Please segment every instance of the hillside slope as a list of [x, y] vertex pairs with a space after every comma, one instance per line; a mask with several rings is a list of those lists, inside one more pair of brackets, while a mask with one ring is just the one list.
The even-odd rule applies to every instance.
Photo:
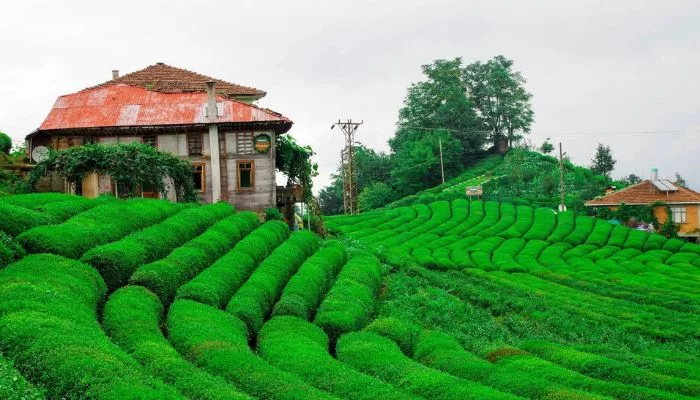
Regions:
[[687, 399], [700, 397], [700, 296], [698, 292], [700, 250], [697, 246], [567, 213], [494, 202], [440, 201], [355, 216], [329, 218], [329, 225], [348, 236], [341, 241], [321, 239], [307, 232], [292, 232], [280, 221], [261, 222], [254, 213], [236, 212], [228, 204], [186, 205], [148, 199], [87, 201], [72, 196], [37, 194], [0, 199], [5, 218], [0, 221], [13, 256], [0, 269], [0, 392], [3, 398], [186, 399], [564, 399]]

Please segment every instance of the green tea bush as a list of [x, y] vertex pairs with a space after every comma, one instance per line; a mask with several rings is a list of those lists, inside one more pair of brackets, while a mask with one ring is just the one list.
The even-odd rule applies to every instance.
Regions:
[[209, 373], [223, 377], [242, 391], [256, 398], [289, 400], [306, 399], [332, 399], [331, 395], [313, 388], [296, 376], [275, 367], [253, 353], [248, 344], [248, 337], [245, 324], [230, 314], [207, 305], [187, 300], [175, 300], [168, 313], [167, 323], [170, 341], [180, 354], [196, 365]]
[[644, 249], [644, 245], [650, 235], [647, 232], [638, 230], [630, 230], [628, 237], [623, 246], [623, 248], [632, 248], [640, 250]]
[[615, 246], [621, 248], [623, 247], [631, 230], [631, 229], [621, 225], [615, 225], [610, 235], [608, 240], [607, 245], [611, 246]]
[[311, 385], [342, 398], [363, 399], [410, 399], [414, 397], [380, 380], [358, 372], [344, 363], [337, 361], [328, 352], [329, 340], [324, 331], [315, 325], [301, 319], [289, 316], [282, 316], [273, 318], [264, 325], [258, 337], [258, 351], [261, 356], [273, 365], [298, 376]]
[[668, 239], [665, 236], [657, 234], [650, 234], [650, 235], [646, 242], [645, 242], [643, 250], [646, 251], [653, 250], [662, 249]]
[[685, 241], [675, 238], [669, 238], [665, 243], [662, 248], [669, 251], [676, 252], [681, 250], [681, 249], [686, 243]]
[[518, 206], [516, 210], [516, 220], [514, 224], [508, 229], [499, 235], [508, 238], [523, 238], [533, 225], [534, 212], [532, 208], [527, 206]]
[[119, 287], [124, 285], [139, 266], [164, 257], [176, 248], [200, 234], [210, 226], [234, 212], [233, 208], [227, 203], [219, 203], [183, 210], [159, 223], [131, 234], [116, 242], [110, 243], [90, 249], [81, 257], [81, 261], [90, 264], [98, 270], [110, 290], [114, 290]]
[[514, 238], [507, 240], [493, 252], [493, 263], [497, 266], [499, 270], [511, 273], [522, 272], [527, 272], [527, 267], [516, 261], [516, 257], [520, 251], [524, 248], [526, 243], [523, 239]]
[[431, 232], [440, 235], [442, 235], [459, 225], [463, 223], [468, 218], [470, 205], [468, 200], [464, 199], [457, 199], [451, 202], [451, 218], [446, 222], [432, 229]]
[[539, 260], [541, 264], [549, 269], [557, 270], [562, 269], [568, 268], [568, 266], [562, 258], [562, 254], [566, 251], [573, 247], [571, 244], [564, 242], [559, 242], [551, 245], [544, 249], [540, 255]]
[[595, 218], [584, 216], [577, 216], [575, 220], [575, 225], [574, 230], [563, 240], [566, 242], [576, 246], [584, 243], [593, 230], [594, 229], [594, 225], [597, 220]]
[[374, 255], [364, 252], [358, 252], [348, 261], [339, 274], [338, 278], [321, 304], [316, 315], [314, 322], [318, 325], [334, 340], [344, 333], [361, 329], [370, 322], [370, 318], [374, 311], [376, 298], [381, 280], [381, 269], [379, 261]]
[[77, 199], [81, 199], [88, 200], [83, 197], [69, 194], [49, 192], [50, 193], [37, 193], [21, 194], [1, 197], [2, 203], [9, 204], [26, 208], [34, 209], [39, 206], [50, 203], [55, 203], [74, 200]]
[[15, 237], [20, 234], [35, 227], [51, 224], [57, 221], [53, 218], [40, 212], [13, 205], [0, 202], [0, 230], [11, 236]]
[[344, 335], [338, 342], [336, 350], [338, 360], [350, 365], [361, 372], [366, 373], [418, 396], [434, 399], [514, 399], [519, 398], [474, 382], [458, 378], [440, 371], [429, 368], [412, 360], [403, 354], [398, 345], [389, 339], [369, 332], [356, 332]]
[[130, 278], [131, 284], [143, 286], [149, 289], [157, 295], [164, 304], [170, 304], [176, 293], [177, 289], [229, 251], [235, 244], [260, 224], [257, 215], [251, 212], [242, 212], [225, 218], [211, 226], [202, 234], [174, 250], [164, 258], [148, 264], [141, 265]]
[[233, 296], [226, 307], [226, 311], [232, 314], [245, 323], [251, 336], [255, 336], [262, 326], [265, 317], [270, 313], [275, 302], [279, 297], [285, 285], [307, 258], [317, 250], [320, 244], [318, 238], [309, 231], [298, 231], [273, 251], [257, 268]]
[[100, 205], [108, 203], [117, 200], [112, 197], [102, 197], [95, 199], [89, 199], [81, 197], [76, 197], [64, 201], [45, 203], [34, 207], [33, 209], [43, 213], [51, 217], [58, 222], [62, 222], [78, 214]]
[[583, 257], [588, 255], [595, 250], [599, 249], [597, 246], [589, 244], [585, 244], [583, 245], [579, 245], [570, 249], [566, 251], [562, 254], [562, 259], [567, 260], [574, 258], [578, 258]]
[[555, 213], [552, 209], [544, 208], [536, 208], [534, 211], [533, 220], [533, 224], [529, 230], [521, 237], [525, 240], [546, 240], [552, 233], [555, 228], [557, 220], [557, 217]]
[[560, 242], [562, 241], [573, 232], [574, 228], [575, 221], [575, 217], [574, 213], [570, 211], [560, 212], [557, 215], [557, 224], [551, 234], [546, 240], [552, 243]]
[[445, 232], [446, 235], [456, 235], [463, 236], [463, 234], [482, 221], [484, 217], [484, 202], [477, 200], [469, 202], [469, 208], [468, 217], [461, 223], [450, 229]]
[[700, 255], [700, 245], [692, 243], [686, 243], [681, 247], [680, 251], [683, 252], [687, 252], [694, 253]]
[[96, 311], [106, 292], [106, 286], [97, 272], [86, 264], [54, 255], [42, 254], [28, 256], [0, 271], [0, 351], [15, 361], [23, 375], [46, 390], [46, 397], [51, 398], [136, 399], [151, 398], [182, 399], [177, 391], [148, 376], [136, 362], [108, 339], [97, 322]]
[[[462, 237], [466, 236], [479, 235], [481, 231], [485, 230], [490, 228], [497, 223], [500, 218], [500, 203], [493, 201], [489, 201], [484, 203], [483, 219], [475, 225], [469, 229], [461, 233]], [[478, 218], [478, 214], [476, 214], [474, 218]], [[471, 213], [470, 216], [471, 219]]]
[[279, 300], [274, 307], [272, 316], [292, 315], [310, 321], [314, 316], [317, 308], [341, 268], [346, 261], [346, 251], [344, 246], [336, 241], [329, 241], [318, 251], [304, 262], [285, 287]]
[[221, 400], [228, 399], [250, 399], [250, 397], [240, 392], [221, 378], [209, 374], [189, 363], [177, 352], [163, 335], [160, 329], [163, 319], [163, 307], [157, 296], [140, 286], [126, 286], [114, 292], [106, 303], [103, 314], [103, 327], [113, 341], [143, 365], [148, 372], [174, 387], [188, 398]]
[[0, 268], [23, 257], [25, 253], [23, 248], [17, 242], [17, 241], [8, 235], [1, 231], [0, 232]]
[[416, 231], [420, 233], [428, 232], [446, 223], [452, 217], [451, 212], [451, 206], [449, 202], [444, 200], [431, 203], [428, 206], [431, 213], [431, 217], [428, 221], [416, 228]]
[[700, 392], [700, 384], [696, 381], [673, 377], [646, 371], [629, 364], [605, 357], [580, 351], [573, 348], [546, 342], [530, 341], [522, 344], [524, 349], [546, 359], [568, 368], [596, 378], [649, 387], [690, 396], [698, 396]]
[[689, 252], [683, 252], [683, 251], [674, 254], [668, 258], [665, 262], [666, 264], [671, 265], [681, 263], [685, 263], [690, 264], [700, 257], [697, 254]]
[[30, 253], [51, 253], [77, 259], [90, 249], [103, 244], [117, 240], [133, 232], [159, 222], [183, 208], [183, 206], [162, 200], [134, 199], [124, 202], [112, 202], [96, 207], [77, 215], [58, 225], [40, 226], [27, 231], [17, 237], [21, 245]]
[[584, 243], [587, 245], [592, 245], [598, 247], [604, 246], [608, 241], [610, 235], [615, 225], [613, 225], [604, 220], [596, 219], [595, 224], [593, 230]]
[[189, 299], [220, 308], [225, 307], [233, 295], [244, 283], [255, 269], [257, 265], [288, 237], [290, 233], [286, 223], [274, 220], [266, 222], [237, 243], [233, 249], [178, 289], [176, 297]]
[[14, 369], [11, 362], [0, 355], [0, 398], [7, 400], [42, 400], [45, 398], [43, 393], [26, 380], [16, 369]]
[[611, 256], [620, 251], [619, 247], [611, 245], [607, 245], [592, 251], [585, 256], [594, 260], [601, 260], [606, 259]]
[[389, 338], [397, 344], [403, 353], [409, 357], [413, 357], [414, 350], [420, 331], [420, 327], [393, 317], [381, 317], [371, 322], [363, 331], [370, 332]]
[[508, 230], [515, 223], [516, 219], [516, 209], [514, 205], [507, 203], [501, 203], [499, 212], [500, 214], [500, 218], [493, 225], [489, 226], [477, 233], [479, 235], [484, 237], [488, 237], [504, 233], [504, 231]]

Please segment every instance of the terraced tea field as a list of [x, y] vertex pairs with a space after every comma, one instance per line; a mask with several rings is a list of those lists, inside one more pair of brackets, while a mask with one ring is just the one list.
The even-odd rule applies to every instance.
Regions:
[[490, 202], [441, 201], [348, 217], [331, 217], [327, 224], [347, 238], [323, 241], [308, 232], [292, 232], [280, 221], [259, 222], [257, 214], [234, 211], [228, 204], [186, 205], [154, 200], [83, 199], [65, 195], [41, 194], [0, 198], [0, 365], [0, 398], [193, 399], [518, 399], [679, 399], [700, 397], [698, 272], [700, 247], [570, 214]]

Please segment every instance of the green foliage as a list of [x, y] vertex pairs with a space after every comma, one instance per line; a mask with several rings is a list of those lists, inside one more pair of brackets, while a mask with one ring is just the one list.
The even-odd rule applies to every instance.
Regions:
[[50, 224], [55, 222], [55, 219], [47, 215], [40, 212], [9, 204], [0, 201], [0, 215], [3, 215], [0, 219], [0, 231], [3, 231], [12, 236], [16, 236], [35, 227], [37, 227]]
[[194, 277], [230, 250], [237, 243], [259, 225], [257, 214], [250, 212], [244, 212], [224, 218], [208, 228], [205, 232], [177, 248], [164, 258], [140, 266], [133, 274], [130, 279], [131, 284], [144, 286], [157, 295], [164, 304], [170, 304], [178, 288]]
[[94, 208], [73, 217], [61, 224], [35, 227], [21, 234], [17, 238], [21, 245], [30, 253], [51, 253], [77, 259], [92, 248], [121, 238], [130, 233], [158, 222], [182, 209], [182, 205], [173, 204], [163, 200], [138, 199], [110, 202]]
[[96, 321], [97, 306], [103, 299], [106, 292], [106, 286], [96, 271], [85, 264], [53, 255], [42, 254], [28, 256], [0, 271], [0, 351], [15, 361], [21, 373], [31, 381], [46, 389], [46, 397], [53, 398], [136, 399], [141, 398], [160, 398], [183, 399], [175, 390], [148, 376], [136, 362], [107, 338]]
[[196, 202], [197, 196], [192, 178], [192, 168], [190, 163], [169, 153], [162, 152], [151, 146], [138, 143], [112, 145], [90, 144], [68, 148], [62, 151], [51, 151], [46, 159], [36, 165], [30, 175], [29, 181], [32, 186], [46, 173], [55, 172], [66, 179], [69, 183], [74, 184], [81, 182], [83, 177], [91, 173], [109, 175], [117, 184], [127, 186], [133, 192], [136, 188], [145, 186], [154, 187], [165, 196], [167, 192], [165, 182], [169, 180], [173, 184], [178, 201]]
[[687, 187], [687, 183], [685, 179], [677, 172], [675, 174], [674, 182], [683, 187]]
[[607, 180], [612, 172], [617, 161], [613, 159], [611, 150], [610, 146], [605, 146], [599, 142], [594, 158], [592, 160], [591, 170], [596, 173], [603, 175]]
[[177, 291], [177, 297], [194, 300], [220, 308], [225, 307], [233, 295], [246, 281], [257, 266], [261, 262], [290, 235], [289, 229], [286, 224], [280, 221], [268, 221], [256, 229], [237, 243], [233, 249], [220, 258], [213, 264], [199, 273], [195, 278], [180, 287]]
[[219, 220], [231, 215], [234, 211], [230, 204], [223, 202], [219, 203], [186, 209], [154, 225], [133, 233], [118, 241], [95, 247], [86, 252], [81, 258], [82, 261], [95, 267], [101, 274], [110, 290], [115, 290], [124, 285], [139, 266], [166, 256], [174, 249], [197, 236]]
[[360, 194], [358, 198], [358, 205], [361, 210], [368, 210], [382, 207], [387, 204], [396, 199], [397, 195], [391, 187], [385, 183], [381, 182], [375, 182], [364, 189]]
[[306, 321], [293, 317], [273, 317], [261, 330], [258, 340], [258, 350], [261, 356], [273, 365], [281, 369], [299, 376], [307, 382], [312, 385], [342, 398], [365, 399], [410, 399], [414, 397], [380, 380], [358, 372], [347, 365], [334, 359], [327, 351], [330, 341], [322, 329]]
[[[674, 223], [672, 217], [672, 213], [671, 208], [667, 206], [665, 211], [666, 211], [667, 218], [661, 226], [659, 230], [660, 233], [668, 238], [676, 238], [679, 230], [679, 226]], [[656, 225], [658, 227], [658, 220]]]
[[163, 318], [163, 306], [155, 295], [144, 288], [135, 286], [126, 286], [113, 293], [105, 305], [103, 327], [112, 340], [143, 365], [148, 372], [170, 384], [188, 398], [219, 400], [250, 399], [221, 378], [210, 375], [186, 361], [172, 346], [163, 335], [159, 328]]
[[25, 252], [23, 248], [13, 238], [2, 231], [0, 231], [0, 268], [1, 268], [10, 263], [19, 259], [24, 256]]
[[17, 370], [13, 368], [12, 363], [4, 358], [0, 354], [0, 398], [7, 400], [41, 400], [45, 398], [43, 394], [24, 378]]
[[279, 297], [286, 284], [308, 257], [316, 251], [319, 246], [319, 239], [312, 233], [308, 231], [298, 231], [273, 251], [256, 269], [230, 300], [226, 308], [227, 311], [246, 323], [250, 335], [255, 336], [262, 326], [265, 318], [271, 312], [275, 302]]
[[311, 195], [312, 183], [312, 178], [318, 175], [318, 165], [311, 160], [314, 153], [310, 146], [302, 146], [296, 143], [296, 140], [291, 135], [281, 135], [276, 137], [275, 146], [276, 168], [287, 176], [290, 183], [299, 184], [304, 187], [306, 196]]
[[284, 217], [278, 208], [274, 207], [270, 207], [265, 209], [265, 221], [276, 220], [284, 221]]
[[186, 359], [208, 372], [222, 377], [255, 398], [294, 400], [301, 399], [330, 399], [332, 396], [311, 387], [296, 376], [278, 369], [257, 356], [248, 346], [246, 327], [244, 323], [227, 313], [206, 305], [187, 300], [176, 300], [170, 308], [167, 321], [171, 343]]
[[272, 315], [290, 315], [309, 320], [313, 317], [316, 309], [335, 278], [338, 272], [346, 260], [346, 253], [345, 248], [341, 243], [334, 241], [329, 241], [318, 251], [304, 262], [285, 287], [279, 300], [274, 307]]
[[0, 153], [5, 153], [3, 154], [9, 155], [12, 148], [12, 139], [6, 134], [0, 131]]
[[542, 144], [538, 150], [544, 154], [548, 154], [554, 151], [554, 145], [550, 142], [550, 138], [547, 138]]

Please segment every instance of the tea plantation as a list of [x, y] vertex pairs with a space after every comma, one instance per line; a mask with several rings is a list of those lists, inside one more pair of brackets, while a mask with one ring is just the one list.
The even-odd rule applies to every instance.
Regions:
[[355, 216], [334, 216], [326, 223], [339, 237], [324, 241], [307, 232], [291, 232], [282, 221], [260, 222], [256, 214], [236, 211], [225, 203], [209, 205], [174, 204], [158, 200], [86, 199], [62, 194], [34, 194], [0, 197], [0, 399], [514, 399], [688, 399], [700, 397], [700, 246], [566, 212], [490, 201], [446, 200], [402, 206]]

